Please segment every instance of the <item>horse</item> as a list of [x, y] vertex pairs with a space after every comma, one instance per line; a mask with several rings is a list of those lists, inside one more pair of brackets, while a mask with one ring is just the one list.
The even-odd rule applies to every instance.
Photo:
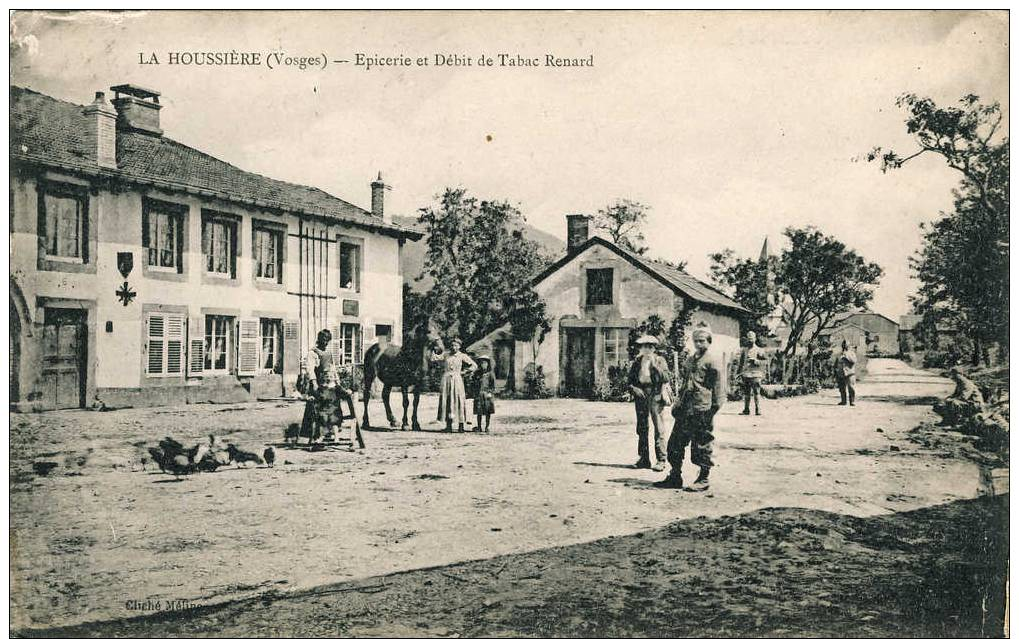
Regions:
[[434, 336], [430, 335], [427, 326], [420, 326], [415, 331], [411, 339], [402, 346], [390, 345], [383, 349], [378, 342], [372, 345], [364, 355], [363, 428], [370, 428], [368, 405], [370, 398], [371, 388], [376, 377], [383, 383], [382, 397], [390, 427], [396, 428], [397, 423], [390, 405], [391, 388], [397, 387], [401, 388], [403, 411], [401, 430], [406, 430], [408, 426], [408, 407], [410, 403], [408, 393], [413, 391], [413, 411], [410, 425], [412, 430], [420, 432], [421, 428], [418, 418], [418, 408], [422, 389], [427, 377], [428, 367], [425, 357], [425, 349], [431, 347], [435, 341]]

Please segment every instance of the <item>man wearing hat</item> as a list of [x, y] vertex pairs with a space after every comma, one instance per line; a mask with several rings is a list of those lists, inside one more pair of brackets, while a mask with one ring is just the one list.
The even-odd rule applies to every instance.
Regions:
[[711, 350], [712, 335], [709, 325], [701, 323], [693, 331], [694, 352], [684, 363], [682, 374], [683, 382], [672, 411], [675, 421], [668, 445], [668, 460], [671, 467], [669, 476], [654, 486], [665, 488], [683, 488], [681, 469], [687, 445], [691, 448], [691, 461], [701, 469], [690, 491], [708, 490], [709, 473], [712, 466], [713, 418], [724, 403], [726, 397], [724, 388], [725, 370], [720, 358]]
[[835, 366], [835, 374], [839, 389], [841, 398], [839, 405], [843, 406], [847, 404], [847, 398], [849, 406], [855, 406], [855, 400], [856, 396], [855, 387], [856, 372], [855, 367], [857, 361], [856, 354], [850, 349], [847, 341], [843, 340], [841, 344], [841, 352]]
[[[648, 468], [658, 471], [663, 470], [666, 456], [664, 435], [661, 424], [661, 411], [664, 404], [662, 397], [662, 389], [667, 380], [667, 362], [654, 351], [659, 343], [658, 339], [650, 335], [643, 335], [636, 340], [640, 351], [629, 370], [628, 383], [634, 400], [637, 420], [638, 450], [638, 459], [634, 468]], [[649, 431], [649, 416], [654, 429], [655, 464], [651, 465], [648, 439]]]

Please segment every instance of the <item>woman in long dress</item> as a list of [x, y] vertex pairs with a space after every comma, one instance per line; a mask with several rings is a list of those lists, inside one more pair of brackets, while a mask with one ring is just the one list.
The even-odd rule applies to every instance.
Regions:
[[459, 433], [465, 432], [464, 425], [467, 421], [467, 399], [463, 377], [464, 373], [470, 374], [477, 370], [477, 366], [471, 358], [460, 350], [462, 343], [460, 339], [453, 339], [450, 345], [449, 354], [439, 351], [432, 354], [433, 361], [444, 361], [444, 371], [440, 386], [440, 396], [437, 414], [437, 419], [446, 423], [445, 432], [452, 432], [452, 423], [457, 421]]

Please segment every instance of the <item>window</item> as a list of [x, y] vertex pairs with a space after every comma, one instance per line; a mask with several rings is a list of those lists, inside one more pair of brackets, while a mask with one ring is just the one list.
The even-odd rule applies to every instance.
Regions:
[[185, 319], [183, 315], [162, 313], [150, 313], [147, 319], [146, 361], [145, 365], [146, 375], [150, 377], [166, 377], [179, 376], [183, 373], [184, 343], [184, 333]]
[[599, 305], [609, 305], [613, 304], [613, 268], [599, 268], [597, 269], [587, 269], [586, 274], [587, 278], [586, 285], [586, 302], [588, 306]]
[[260, 350], [260, 368], [265, 372], [282, 372], [281, 358], [282, 330], [282, 320], [262, 318], [260, 324], [261, 345]]
[[339, 329], [339, 335], [334, 337], [337, 341], [337, 365], [361, 364], [361, 328], [360, 324], [342, 323]]
[[42, 224], [40, 232], [45, 242], [45, 252], [47, 257], [74, 261], [85, 261], [85, 255], [87, 223], [87, 193], [68, 185], [46, 185], [40, 192], [40, 217]]
[[233, 318], [228, 316], [206, 315], [205, 320], [205, 360], [204, 371], [209, 372], [225, 372], [229, 370], [233, 323]]
[[146, 200], [143, 205], [143, 245], [147, 253], [147, 265], [152, 269], [182, 271], [183, 207]]
[[265, 280], [275, 282], [281, 282], [282, 246], [283, 232], [269, 228], [257, 226], [254, 228], [253, 245], [253, 256], [255, 268], [255, 277], [260, 280]]
[[340, 241], [340, 288], [350, 290], [359, 290], [360, 280], [360, 257], [361, 245]]
[[606, 368], [613, 367], [618, 367], [624, 365], [628, 359], [627, 346], [628, 348], [629, 329], [619, 328], [607, 328], [603, 330], [604, 344], [604, 364]]
[[376, 340], [381, 344], [385, 343], [386, 344], [390, 343], [392, 338], [392, 326], [387, 324], [376, 324], [375, 329]]
[[203, 221], [202, 243], [206, 264], [206, 272], [212, 275], [222, 277], [234, 277], [236, 260], [236, 233], [237, 225], [236, 221], [214, 216], [204, 216]]

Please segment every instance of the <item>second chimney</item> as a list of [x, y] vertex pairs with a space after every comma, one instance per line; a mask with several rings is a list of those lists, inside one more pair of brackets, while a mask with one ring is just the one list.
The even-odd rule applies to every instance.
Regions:
[[96, 92], [94, 102], [84, 108], [84, 113], [89, 119], [87, 133], [89, 140], [95, 144], [97, 162], [100, 167], [117, 169], [116, 152], [116, 126], [117, 114], [114, 108], [107, 103], [103, 92]]
[[567, 223], [567, 252], [571, 253], [584, 243], [589, 239], [589, 224], [590, 216], [579, 214], [566, 215]]
[[118, 116], [117, 123], [118, 128], [157, 135], [162, 135], [163, 131], [160, 127], [160, 115], [159, 92], [130, 84], [126, 84], [111, 87], [111, 91], [115, 92], [113, 103]]
[[383, 181], [380, 171], [377, 179], [371, 183], [371, 211], [372, 215], [381, 219], [384, 218], [384, 192], [387, 186]]

